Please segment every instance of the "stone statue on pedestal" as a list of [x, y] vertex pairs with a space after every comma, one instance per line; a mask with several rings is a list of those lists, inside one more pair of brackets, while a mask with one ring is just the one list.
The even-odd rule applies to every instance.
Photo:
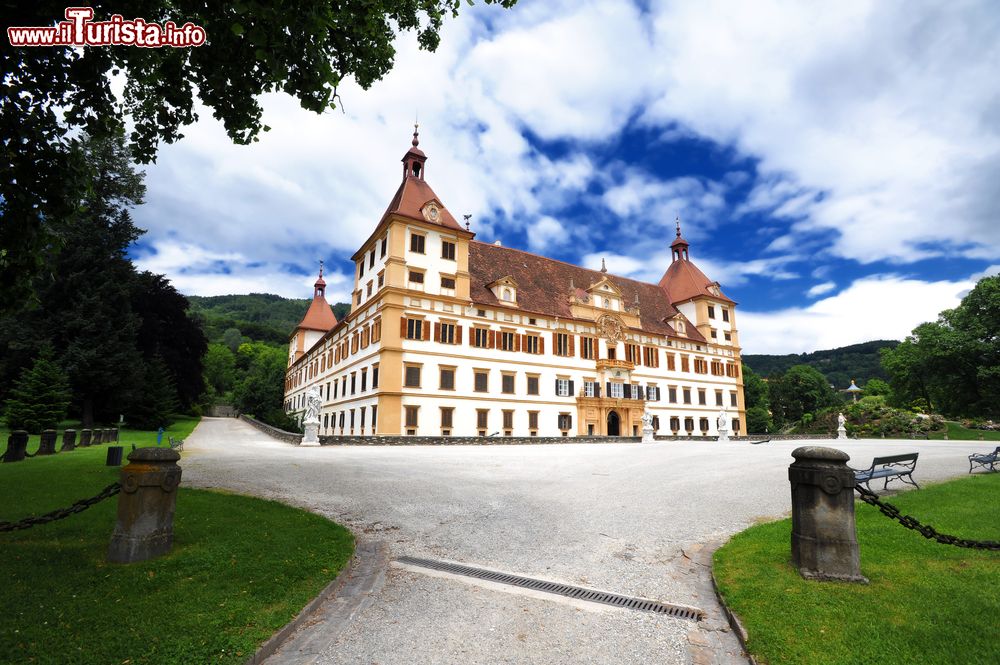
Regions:
[[846, 419], [842, 413], [838, 413], [838, 419], [837, 440], [843, 440], [847, 439], [846, 426], [845, 428]]
[[723, 443], [728, 442], [729, 440], [728, 414], [725, 408], [723, 407], [717, 418], [718, 442]]
[[648, 411], [644, 411], [641, 420], [643, 425], [642, 432], [642, 443], [651, 443], [655, 442], [653, 424], [653, 417]]
[[322, 399], [319, 390], [315, 387], [311, 387], [306, 393], [306, 408], [303, 423], [304, 431], [304, 435], [300, 445], [305, 446], [316, 446], [320, 445], [318, 438], [319, 418], [320, 411], [322, 404]]

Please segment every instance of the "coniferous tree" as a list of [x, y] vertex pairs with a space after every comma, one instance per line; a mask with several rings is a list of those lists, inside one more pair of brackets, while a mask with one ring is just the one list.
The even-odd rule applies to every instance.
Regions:
[[30, 432], [38, 432], [44, 429], [57, 427], [59, 422], [65, 418], [70, 401], [70, 390], [66, 375], [53, 359], [51, 349], [46, 346], [30, 367], [25, 369], [14, 385], [5, 405], [5, 412], [8, 428], [13, 429], [24, 429]]
[[145, 430], [154, 430], [160, 427], [168, 427], [174, 420], [174, 415], [178, 408], [177, 389], [172, 375], [162, 358], [155, 357], [146, 362], [141, 379], [141, 385], [133, 397], [125, 415], [130, 427]]

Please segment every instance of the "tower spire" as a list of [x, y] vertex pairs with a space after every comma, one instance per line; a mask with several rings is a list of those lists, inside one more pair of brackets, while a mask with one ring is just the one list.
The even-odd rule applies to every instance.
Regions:
[[317, 280], [314, 285], [314, 298], [319, 297], [325, 297], [325, 289], [326, 283], [323, 278], [324, 264], [323, 260], [319, 260], [319, 274]]
[[676, 238], [671, 244], [672, 262], [675, 262], [679, 260], [688, 260], [689, 256], [688, 252], [689, 244], [681, 235], [680, 220], [678, 215], [675, 221], [676, 227]]
[[602, 256], [601, 272], [603, 273], [607, 273], [607, 269], [605, 261], [605, 260]]
[[427, 158], [423, 151], [419, 147], [419, 124], [415, 122], [414, 125], [413, 137], [411, 141], [411, 148], [407, 151], [402, 160], [404, 167], [404, 178], [412, 177], [420, 179], [424, 179], [424, 164]]

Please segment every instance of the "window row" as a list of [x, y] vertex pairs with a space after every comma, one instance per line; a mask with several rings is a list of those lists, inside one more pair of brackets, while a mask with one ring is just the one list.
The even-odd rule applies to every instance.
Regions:
[[[320, 397], [326, 402], [366, 392], [370, 389], [375, 391], [379, 386], [379, 364], [375, 363], [369, 368], [363, 368], [349, 373], [319, 386]], [[303, 393], [285, 402], [285, 412], [293, 411], [305, 407], [305, 394]]]
[[331, 435], [376, 434], [378, 409], [377, 405], [371, 405], [347, 409], [337, 412], [324, 414], [321, 421], [322, 433]]
[[[475, 419], [476, 431], [479, 436], [493, 436], [497, 435], [512, 436], [515, 426], [515, 409], [475, 409]], [[421, 406], [404, 406], [404, 429], [407, 435], [416, 435], [420, 423]], [[453, 432], [456, 407], [439, 407], [439, 425], [442, 435], [449, 436]], [[556, 419], [555, 426], [563, 436], [567, 436], [572, 427], [573, 418], [571, 413], [558, 413]], [[539, 411], [526, 411], [527, 429], [530, 436], [537, 436], [539, 427]], [[498, 420], [495, 412], [500, 411]]]
[[[410, 236], [410, 252], [421, 254], [426, 254], [427, 235], [421, 232], [411, 231]], [[441, 239], [441, 250], [440, 255], [442, 259], [456, 261], [456, 244], [454, 241]]]
[[[491, 349], [540, 355], [545, 353], [546, 335], [539, 333], [521, 333], [506, 329], [495, 330], [484, 326], [473, 325], [464, 337], [464, 343], [475, 348]], [[447, 344], [463, 344], [463, 326], [448, 321], [431, 322], [423, 318], [401, 317], [400, 334], [404, 339], [422, 341], [434, 341]], [[554, 355], [564, 357], [578, 356], [584, 359], [598, 359], [600, 340], [594, 337], [552, 331], [550, 341]], [[644, 346], [632, 343], [625, 343], [625, 360], [639, 366], [654, 368], [660, 367], [661, 349], [654, 346]], [[694, 358], [694, 372], [736, 378], [741, 375], [738, 364], [714, 360], [710, 362], [702, 358]], [[667, 370], [675, 371], [677, 366], [676, 353], [665, 352]], [[617, 359], [617, 345], [605, 343], [605, 358]], [[691, 360], [689, 356], [680, 354], [680, 371], [690, 372]]]

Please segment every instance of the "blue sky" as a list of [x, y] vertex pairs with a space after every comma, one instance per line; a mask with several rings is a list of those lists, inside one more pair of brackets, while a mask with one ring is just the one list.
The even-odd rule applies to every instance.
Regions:
[[399, 36], [396, 68], [367, 92], [349, 82], [340, 89], [345, 109], [315, 116], [280, 94], [264, 97], [265, 122], [274, 129], [252, 146], [233, 146], [209, 111], [147, 169], [148, 201], [134, 216], [149, 232], [132, 252], [140, 266], [167, 274], [184, 293], [207, 295], [262, 291], [307, 298], [319, 258], [327, 261], [330, 300], [348, 300], [351, 286], [349, 256], [373, 229], [397, 186], [415, 115], [419, 117], [428, 181], [454, 215], [471, 214], [478, 237], [595, 268], [605, 258], [611, 272], [656, 282], [668, 263], [675, 218], [679, 216], [695, 262], [739, 303], [738, 324], [746, 353], [801, 352], [881, 338], [900, 338], [917, 324], [956, 304], [978, 277], [1000, 271], [1000, 15], [990, 3], [848, 2], [831, 3], [621, 2], [523, 2], [510, 12], [478, 5], [447, 25], [437, 54], [418, 51], [412, 33]]

